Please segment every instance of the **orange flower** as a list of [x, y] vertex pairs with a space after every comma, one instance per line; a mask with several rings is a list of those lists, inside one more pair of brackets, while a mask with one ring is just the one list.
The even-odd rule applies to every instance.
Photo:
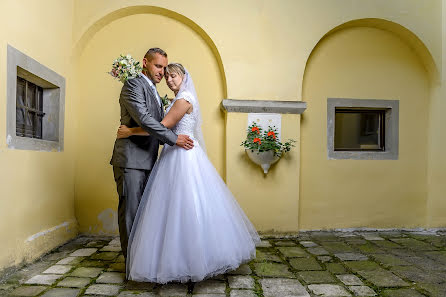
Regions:
[[257, 141], [260, 146], [261, 142], [260, 138], [256, 138], [252, 141], [255, 143], [256, 143]]
[[253, 127], [252, 128], [252, 132], [256, 131], [258, 135], [259, 133], [259, 128], [255, 126]]
[[272, 131], [271, 131], [267, 133], [267, 136], [273, 136], [273, 139], [276, 139], [275, 133]]

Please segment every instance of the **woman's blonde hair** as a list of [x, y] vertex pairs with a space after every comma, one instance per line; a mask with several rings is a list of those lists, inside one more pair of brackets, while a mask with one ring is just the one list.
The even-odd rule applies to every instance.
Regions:
[[181, 76], [182, 78], [186, 73], [186, 71], [184, 67], [179, 63], [171, 63], [167, 65], [166, 70], [166, 74], [175, 73]]

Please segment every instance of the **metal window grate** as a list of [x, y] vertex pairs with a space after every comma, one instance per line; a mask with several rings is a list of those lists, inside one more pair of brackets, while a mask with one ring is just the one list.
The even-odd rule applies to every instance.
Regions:
[[16, 106], [16, 134], [17, 136], [33, 138], [42, 139], [42, 120], [45, 114], [43, 111], [43, 88], [32, 83], [20, 77], [17, 77]]

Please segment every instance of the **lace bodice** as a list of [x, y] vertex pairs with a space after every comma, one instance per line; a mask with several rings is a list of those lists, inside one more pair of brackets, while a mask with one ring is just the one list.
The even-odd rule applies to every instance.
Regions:
[[[186, 113], [183, 117], [172, 129], [172, 131], [178, 135], [183, 134], [188, 135], [192, 138], [196, 138], [194, 134], [195, 128], [198, 122], [198, 112], [197, 112], [194, 107], [193, 110], [190, 114]], [[186, 95], [184, 96], [180, 96], [183, 98], [175, 98], [169, 106], [166, 111], [166, 113], [169, 112], [175, 101], [179, 100], [180, 99], [184, 99], [186, 100], [193, 105], [193, 100]]]

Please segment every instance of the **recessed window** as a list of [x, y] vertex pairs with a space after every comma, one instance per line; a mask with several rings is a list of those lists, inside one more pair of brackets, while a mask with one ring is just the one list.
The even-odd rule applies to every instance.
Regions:
[[398, 160], [399, 127], [398, 125], [399, 117], [399, 100], [393, 100], [346, 99], [339, 98], [328, 98], [327, 103], [327, 150], [329, 159], [349, 159], [372, 160]]
[[10, 149], [36, 150], [43, 151], [63, 151], [64, 133], [65, 79], [60, 75], [14, 48], [8, 45], [7, 52], [8, 57], [7, 72], [7, 144]]
[[335, 124], [334, 147], [335, 151], [385, 151], [385, 110], [358, 109], [335, 108]]

